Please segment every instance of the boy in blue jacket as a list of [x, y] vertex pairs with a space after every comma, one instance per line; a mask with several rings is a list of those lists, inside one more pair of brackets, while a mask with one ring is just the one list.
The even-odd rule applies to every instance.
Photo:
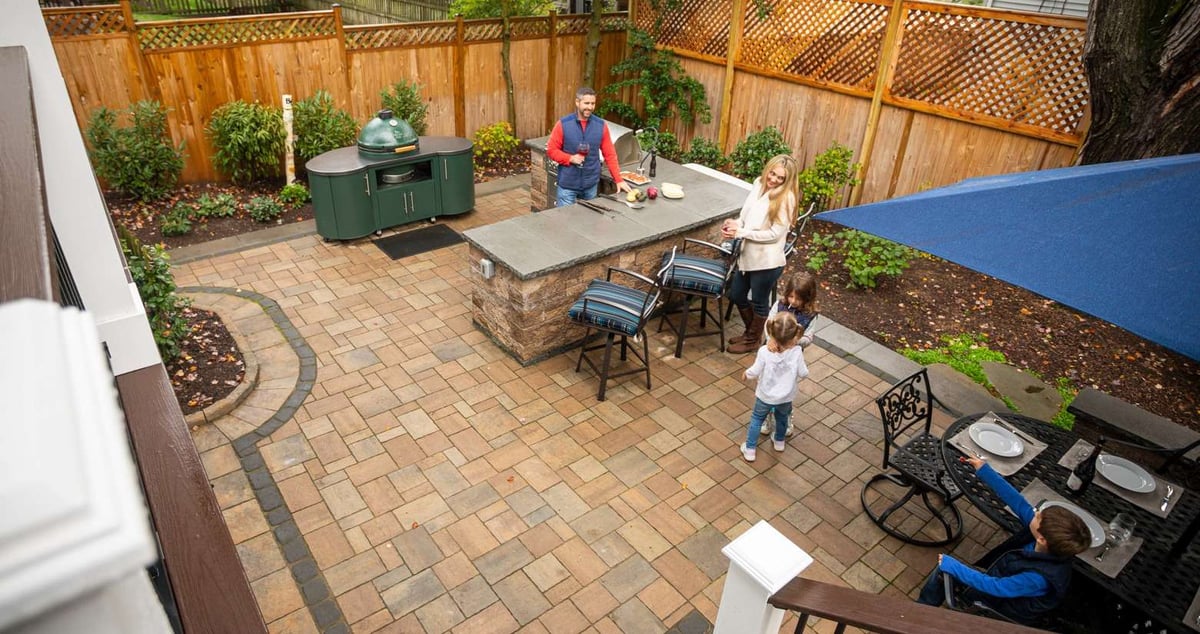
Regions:
[[1019, 518], [1025, 527], [989, 553], [980, 563], [987, 567], [985, 572], [966, 565], [948, 555], [939, 555], [939, 563], [921, 590], [918, 602], [939, 607], [945, 600], [945, 590], [940, 574], [950, 574], [956, 582], [966, 587], [964, 600], [979, 601], [1018, 623], [1032, 623], [1059, 605], [1066, 594], [1072, 571], [1072, 558], [1089, 547], [1091, 542], [1090, 531], [1082, 519], [1075, 514], [1059, 506], [1051, 506], [1038, 511], [1001, 476], [980, 458], [970, 458], [966, 460], [977, 471], [979, 479], [993, 490]]

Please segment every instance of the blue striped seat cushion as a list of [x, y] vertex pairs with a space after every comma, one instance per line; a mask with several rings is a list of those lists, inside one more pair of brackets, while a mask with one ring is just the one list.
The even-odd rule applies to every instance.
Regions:
[[[675, 254], [675, 261], [674, 266], [668, 269], [664, 283], [666, 287], [705, 294], [714, 296], [722, 293], [728, 268], [724, 261], [683, 254]], [[666, 265], [672, 253], [665, 253], [662, 262], [662, 267]]]
[[[607, 329], [631, 335], [637, 334], [643, 307], [650, 293], [598, 279], [592, 281], [580, 297], [570, 308], [568, 312], [571, 319], [585, 325]], [[620, 308], [598, 301], [592, 301], [599, 299], [617, 304]], [[588, 300], [586, 314], [584, 310], [584, 299]], [[649, 305], [646, 310], [653, 309]]]

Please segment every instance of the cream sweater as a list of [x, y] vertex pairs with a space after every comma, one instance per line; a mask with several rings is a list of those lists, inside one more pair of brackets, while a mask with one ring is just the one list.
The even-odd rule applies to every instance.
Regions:
[[784, 209], [783, 220], [780, 224], [767, 225], [770, 200], [759, 179], [756, 179], [738, 217], [738, 229], [735, 236], [743, 240], [738, 265], [742, 271], [753, 271], [774, 269], [785, 265], [784, 246], [789, 228], [788, 224], [795, 210], [795, 195], [786, 194], [787, 198], [782, 203]]

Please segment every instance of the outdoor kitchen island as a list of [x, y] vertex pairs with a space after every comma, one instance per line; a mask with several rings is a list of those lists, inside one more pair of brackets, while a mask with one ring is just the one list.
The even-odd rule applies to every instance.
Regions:
[[[469, 245], [468, 263], [476, 271], [469, 276], [472, 283], [472, 316], [475, 324], [522, 364], [530, 364], [578, 344], [584, 330], [568, 319], [567, 311], [593, 278], [604, 278], [609, 265], [646, 273], [657, 270], [663, 253], [675, 246], [682, 247], [685, 236], [719, 243], [719, 226], [724, 219], [737, 215], [747, 195], [749, 185], [724, 175], [710, 175], [711, 169], [687, 167], [659, 158], [656, 178], [647, 186], [670, 182], [683, 186], [685, 198], [647, 200], [641, 209], [631, 209], [622, 202], [601, 197], [588, 201], [609, 209], [603, 213], [578, 204], [560, 208], [553, 208], [466, 231], [463, 235]], [[482, 258], [494, 263], [494, 275], [486, 280], [479, 266]]]

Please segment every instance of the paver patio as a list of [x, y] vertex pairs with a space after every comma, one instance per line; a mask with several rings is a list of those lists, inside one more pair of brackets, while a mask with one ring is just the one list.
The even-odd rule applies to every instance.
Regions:
[[[201, 297], [250, 335], [243, 339], [260, 364], [260, 384], [246, 402], [213, 425], [200, 426], [192, 433], [271, 632], [662, 632], [695, 610], [714, 622], [727, 563], [719, 548], [763, 518], [816, 559], [802, 576], [883, 594], [912, 596], [939, 550], [914, 547], [884, 536], [862, 513], [858, 498], [862, 483], [878, 470], [881, 434], [873, 400], [891, 382], [829, 350], [820, 339], [805, 354], [811, 371], [795, 410], [798, 432], [782, 454], [762, 447], [755, 463], [746, 464], [739, 453], [755, 391], [741, 376], [752, 357], [720, 353], [714, 336], [689, 341], [682, 360], [673, 359], [670, 331], [650, 335], [654, 388], [648, 392], [635, 376], [613, 382], [606, 402], [596, 402], [597, 377], [586, 370], [576, 374], [570, 352], [523, 368], [472, 326], [465, 244], [393, 262], [366, 239], [337, 245], [312, 235], [174, 266], [178, 285], [252, 291], [246, 298], [220, 292]], [[445, 222], [458, 231], [528, 212], [528, 190], [519, 188], [479, 196], [475, 212]], [[970, 559], [994, 541], [995, 529], [968, 513], [966, 537], [954, 550]], [[278, 304], [275, 320], [255, 304], [254, 293]], [[315, 359], [315, 381], [304, 380], [305, 345]], [[238, 447], [257, 430], [271, 432], [255, 446]], [[943, 428], [950, 419], [940, 411], [934, 422]]]

